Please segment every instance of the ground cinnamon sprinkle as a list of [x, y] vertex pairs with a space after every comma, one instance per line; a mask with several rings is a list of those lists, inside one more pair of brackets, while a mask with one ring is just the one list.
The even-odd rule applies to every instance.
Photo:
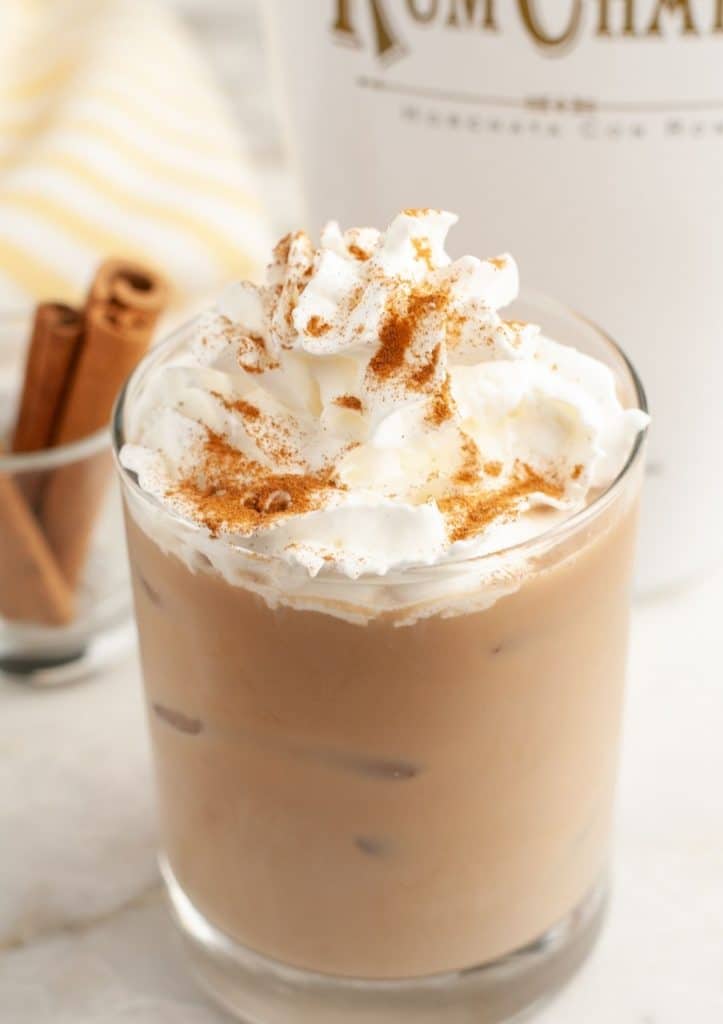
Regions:
[[437, 344], [433, 350], [430, 359], [411, 375], [410, 380], [410, 384], [415, 388], [419, 390], [423, 390], [433, 378], [436, 372], [438, 366], [441, 353], [441, 345]]
[[[247, 373], [261, 373], [275, 365], [269, 361], [265, 339], [259, 335], [247, 333], [239, 341], [239, 349], [238, 360], [239, 364]], [[247, 362], [249, 358], [255, 358], [258, 362]]]
[[561, 498], [564, 492], [562, 486], [555, 481], [544, 477], [526, 464], [520, 464], [516, 469], [515, 478], [506, 486], [494, 491], [454, 494], [440, 499], [436, 502], [446, 520], [450, 541], [455, 542], [467, 539], [476, 535], [492, 522], [501, 517], [507, 517], [514, 513], [525, 498], [534, 493], [541, 493], [553, 498]]
[[412, 291], [402, 298], [397, 297], [388, 309], [380, 329], [380, 345], [369, 363], [369, 370], [381, 379], [387, 379], [399, 373], [406, 364], [406, 354], [414, 338], [416, 332], [425, 319], [434, 313], [442, 312], [447, 305], [448, 297], [444, 291], [430, 291], [426, 289]]
[[306, 473], [273, 473], [232, 446], [224, 436], [208, 429], [200, 464], [195, 474], [175, 485], [169, 492], [169, 496], [180, 498], [192, 507], [194, 516], [214, 535], [223, 530], [246, 534], [281, 517], [300, 514], [322, 507], [331, 491], [342, 489], [332, 469]]
[[498, 270], [504, 269], [507, 265], [507, 259], [500, 257], [488, 259], [488, 262], [494, 266]]
[[429, 270], [434, 270], [434, 266], [432, 260], [432, 254], [431, 245], [428, 239], [418, 238], [411, 239], [415, 251], [417, 259], [425, 262]]
[[355, 243], [350, 243], [347, 248], [350, 254], [359, 261], [364, 262], [370, 260], [371, 254], [363, 249]]
[[413, 336], [413, 326], [405, 316], [394, 313], [389, 313], [380, 328], [380, 344], [377, 351], [370, 361], [369, 369], [379, 377], [386, 378], [394, 374], [402, 368], [405, 362], [405, 356]]
[[571, 477], [574, 481], [579, 479], [583, 472], [584, 468], [583, 464], [576, 464], [572, 472]]
[[287, 263], [289, 256], [292, 242], [298, 233], [292, 233], [290, 232], [281, 238], [273, 250], [273, 256], [276, 261], [280, 263]]
[[481, 458], [479, 449], [475, 441], [467, 435], [465, 435], [462, 444], [463, 459], [459, 468], [453, 477], [453, 481], [459, 485], [471, 485], [478, 482], [480, 473], [480, 464]]
[[483, 468], [485, 474], [492, 477], [499, 477], [502, 471], [503, 467], [502, 463], [498, 461], [489, 461], [484, 463]]
[[260, 418], [261, 414], [260, 410], [252, 404], [242, 399], [229, 400], [216, 391], [211, 394], [220, 401], [227, 410], [236, 412], [249, 420], [256, 420]]
[[[270, 358], [265, 338], [260, 335], [246, 330], [242, 325], [235, 323], [228, 317], [219, 316], [220, 333], [223, 339], [231, 346], [237, 346], [237, 360], [240, 367], [249, 373], [261, 373], [278, 365]], [[201, 340], [205, 348], [209, 343], [209, 338], [204, 336]]]
[[237, 413], [243, 417], [246, 431], [263, 453], [276, 463], [289, 463], [295, 460], [297, 454], [290, 442], [291, 432], [287, 423], [280, 418], [265, 414], [256, 406], [243, 399], [230, 400], [214, 390], [211, 394], [229, 411]]
[[446, 333], [445, 338], [447, 349], [449, 350], [453, 349], [459, 345], [464, 327], [468, 321], [467, 317], [457, 311], [449, 310], [446, 319]]
[[361, 412], [363, 407], [361, 400], [356, 396], [348, 394], [336, 397], [333, 401], [335, 405], [348, 409]]
[[313, 315], [308, 321], [306, 325], [306, 332], [314, 337], [320, 337], [329, 332], [332, 326], [331, 324], [325, 321], [319, 315]]
[[427, 422], [435, 426], [440, 426], [445, 422], [453, 418], [455, 405], [451, 394], [449, 373], [445, 379], [438, 391], [433, 394], [431, 401], [429, 410], [425, 418]]
[[345, 307], [346, 314], [351, 314], [358, 306], [364, 296], [364, 287], [359, 284], [349, 295]]

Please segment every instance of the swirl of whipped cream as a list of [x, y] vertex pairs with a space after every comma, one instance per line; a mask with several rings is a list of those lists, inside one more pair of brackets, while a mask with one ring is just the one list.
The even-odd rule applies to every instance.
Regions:
[[402, 212], [383, 234], [371, 229], [342, 230], [333, 221], [324, 229], [318, 250], [302, 232], [280, 241], [263, 287], [236, 283], [222, 296], [215, 311], [204, 316], [188, 350], [150, 374], [127, 416], [122, 462], [161, 503], [200, 528], [210, 547], [230, 538], [255, 554], [273, 556], [309, 577], [332, 572], [352, 578], [493, 553], [532, 537], [584, 507], [590, 495], [615, 479], [647, 417], [641, 411], [622, 409], [612, 372], [602, 363], [543, 336], [535, 325], [503, 320], [498, 311], [518, 296], [518, 271], [510, 255], [484, 261], [470, 256], [452, 262], [445, 251], [446, 234], [457, 217], [434, 209]]

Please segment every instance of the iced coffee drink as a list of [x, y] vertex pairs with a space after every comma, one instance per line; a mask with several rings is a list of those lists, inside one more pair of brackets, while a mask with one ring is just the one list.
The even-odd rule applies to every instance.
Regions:
[[383, 232], [327, 226], [318, 248], [301, 232], [279, 243], [264, 286], [233, 285], [212, 311], [155, 351], [128, 384], [116, 424], [162, 826], [163, 868], [175, 914], [202, 980], [227, 1007], [261, 1024], [303, 1021], [501, 1021], [536, 1002], [570, 975], [593, 942], [603, 912], [626, 655], [629, 589], [646, 424], [643, 394], [624, 356], [593, 327], [552, 305], [538, 307], [540, 327], [514, 310], [519, 278], [512, 257], [449, 259], [444, 246], [454, 216], [434, 210], [406, 210]]

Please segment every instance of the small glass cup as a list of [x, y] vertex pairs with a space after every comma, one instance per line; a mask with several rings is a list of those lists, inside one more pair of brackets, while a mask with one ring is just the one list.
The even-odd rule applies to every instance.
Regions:
[[[121, 509], [113, 468], [108, 428], [78, 442], [27, 454], [0, 454], [0, 675], [41, 686], [75, 683], [94, 674], [129, 648], [135, 639]], [[0, 315], [0, 437], [10, 437], [19, 401], [26, 346], [32, 324], [27, 312]]]
[[[120, 468], [160, 807], [163, 848], [161, 863], [174, 917], [201, 983], [227, 1009], [257, 1024], [426, 1021], [446, 1024], [506, 1022], [543, 1001], [572, 975], [596, 941], [606, 907], [610, 838], [627, 646], [630, 586], [646, 435], [641, 430], [617, 479], [582, 511], [532, 540], [489, 557], [350, 580], [325, 569], [313, 580], [222, 538], [214, 540], [143, 493], [133, 475]], [[518, 303], [512, 315], [540, 323], [548, 334], [601, 359], [614, 370], [623, 405], [645, 409], [644, 390], [626, 357], [601, 330], [548, 299]], [[178, 331], [140, 365], [119, 401], [113, 427], [116, 454], [124, 444], [124, 423], [150, 375], [188, 344], [194, 325]]]

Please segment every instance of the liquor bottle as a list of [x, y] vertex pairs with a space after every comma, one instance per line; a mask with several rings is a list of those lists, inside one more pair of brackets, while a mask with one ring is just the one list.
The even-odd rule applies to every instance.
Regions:
[[411, 206], [447, 207], [462, 216], [450, 240], [453, 254], [511, 252], [520, 263], [522, 282], [551, 294], [599, 322], [630, 351], [648, 387], [653, 419], [642, 536], [641, 583], [647, 590], [686, 580], [708, 569], [723, 552], [723, 397], [723, 295], [719, 275], [723, 266], [723, 0], [304, 0], [274, 0], [269, 4], [272, 51], [282, 84], [287, 122], [306, 197], [309, 229], [316, 230], [330, 216], [349, 224], [384, 225], [398, 209]]

